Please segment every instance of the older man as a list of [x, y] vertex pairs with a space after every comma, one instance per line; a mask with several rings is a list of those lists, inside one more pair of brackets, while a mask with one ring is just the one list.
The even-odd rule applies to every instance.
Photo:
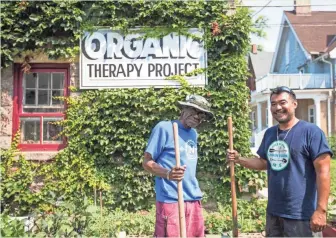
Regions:
[[[179, 120], [167, 121], [160, 121], [154, 128], [151, 134], [144, 156], [143, 165], [144, 169], [155, 175], [156, 209], [156, 214], [155, 237], [179, 237], [179, 223], [177, 185], [176, 181], [183, 180], [183, 195], [185, 203], [185, 212], [187, 237], [204, 237], [204, 222], [201, 204], [202, 194], [196, 177], [197, 157], [197, 133], [195, 128], [204, 121], [212, 118], [213, 114], [210, 110], [210, 105], [205, 98], [198, 95], [189, 95], [184, 103], [179, 100], [178, 104], [181, 109], [181, 114]], [[176, 167], [174, 144], [173, 127], [175, 121], [178, 125], [181, 167]]]

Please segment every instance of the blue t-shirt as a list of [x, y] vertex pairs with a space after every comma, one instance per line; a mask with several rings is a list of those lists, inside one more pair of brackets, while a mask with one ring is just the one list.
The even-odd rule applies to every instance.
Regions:
[[[196, 176], [196, 169], [198, 156], [197, 155], [197, 134], [196, 130], [191, 128], [189, 129], [184, 128], [180, 121], [176, 120], [177, 121], [162, 121], [157, 124], [152, 131], [146, 150], [152, 157], [154, 161], [163, 167], [169, 169], [173, 168], [176, 164], [174, 144], [173, 126], [173, 122], [178, 122], [179, 144], [181, 166], [186, 164], [186, 169], [182, 183], [183, 185], [183, 191], [184, 201], [194, 201], [202, 199], [202, 194]], [[160, 202], [171, 203], [178, 201], [177, 190], [177, 182], [168, 180], [167, 179], [155, 176], [155, 184], [156, 200]]]
[[[271, 127], [266, 131], [261, 144], [257, 152], [260, 157], [267, 160], [268, 188], [268, 200], [267, 213], [286, 218], [302, 220], [309, 220], [316, 208], [317, 198], [316, 174], [313, 162], [319, 155], [326, 153], [332, 153], [328, 145], [324, 134], [322, 130], [314, 124], [303, 121], [299, 121], [291, 130], [282, 131], [276, 126]], [[278, 135], [279, 140], [277, 140], [277, 129]]]

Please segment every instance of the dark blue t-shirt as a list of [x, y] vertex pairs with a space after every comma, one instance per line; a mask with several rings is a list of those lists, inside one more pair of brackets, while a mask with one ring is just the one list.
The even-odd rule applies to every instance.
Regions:
[[[282, 131], [276, 126], [271, 127], [266, 131], [261, 144], [257, 152], [260, 157], [267, 160], [268, 188], [268, 203], [267, 212], [273, 215], [292, 219], [309, 220], [316, 208], [317, 196], [316, 175], [313, 161], [322, 154], [327, 153], [333, 154], [328, 145], [324, 134], [322, 130], [314, 124], [303, 121], [299, 121], [291, 130]], [[279, 139], [277, 141], [277, 133]]]

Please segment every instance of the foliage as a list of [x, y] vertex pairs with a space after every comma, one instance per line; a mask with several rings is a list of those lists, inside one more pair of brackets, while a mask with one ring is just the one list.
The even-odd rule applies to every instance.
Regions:
[[335, 191], [331, 191], [331, 195], [329, 199], [328, 210], [328, 219], [327, 219], [329, 224], [330, 224], [334, 227], [336, 227], [336, 193]]
[[328, 137], [328, 143], [332, 152], [335, 154], [336, 154], [336, 135]]
[[[104, 190], [104, 205], [139, 210], [150, 206], [151, 200], [154, 196], [153, 191], [152, 176], [145, 172], [141, 166], [143, 152], [152, 127], [160, 120], [167, 120], [177, 118], [178, 110], [175, 105], [176, 101], [183, 100], [188, 93], [196, 93], [207, 97], [213, 105], [213, 110], [217, 118], [214, 122], [199, 128], [199, 168], [201, 181], [210, 183], [216, 186], [216, 192], [210, 188], [206, 193], [210, 195], [216, 195], [219, 200], [229, 191], [230, 181], [225, 156], [228, 138], [226, 116], [222, 108], [231, 103], [230, 95], [224, 95], [219, 92], [197, 88], [187, 87], [178, 89], [165, 88], [161, 90], [149, 89], [132, 89], [88, 91], [82, 93], [80, 97], [68, 99], [69, 108], [67, 112], [67, 119], [62, 122], [63, 132], [69, 139], [67, 148], [55, 158], [55, 164], [53, 172], [56, 179], [55, 187], [66, 188], [65, 192], [69, 196], [78, 190], [92, 194], [93, 188]], [[247, 119], [243, 110], [236, 110], [231, 113], [237, 129], [234, 136], [236, 148], [240, 148], [241, 152], [245, 154], [249, 153], [248, 142], [248, 130], [243, 128], [244, 124], [247, 128]], [[242, 186], [248, 185], [254, 190], [263, 185], [265, 174], [244, 170], [237, 166], [238, 182]], [[247, 111], [244, 97], [236, 95], [235, 102], [240, 101]], [[95, 183], [95, 178], [101, 178], [105, 188], [99, 188]], [[71, 168], [64, 174], [64, 167]], [[83, 179], [87, 183], [80, 183]]]
[[[102, 191], [104, 205], [112, 209], [117, 208], [136, 210], [149, 208], [154, 197], [153, 184], [153, 177], [144, 171], [141, 165], [144, 150], [151, 130], [158, 121], [176, 119], [179, 113], [175, 103], [190, 93], [195, 93], [205, 96], [212, 104], [217, 119], [199, 128], [199, 164], [198, 168], [201, 187], [208, 198], [217, 201], [228, 201], [230, 188], [228, 165], [226, 164], [225, 155], [228, 147], [227, 116], [232, 115], [234, 123], [234, 146], [242, 155], [250, 154], [248, 137], [250, 136], [247, 100], [249, 93], [246, 83], [247, 67], [245, 56], [249, 48], [249, 35], [254, 29], [249, 11], [245, 8], [239, 9], [232, 15], [226, 17], [227, 6], [221, 1], [136, 1], [126, 0], [124, 1], [90, 1], [1, 2], [1, 25], [2, 35], [1, 58], [4, 66], [8, 65], [14, 56], [22, 54], [26, 58], [25, 70], [29, 65], [30, 56], [26, 51], [40, 49], [51, 58], [74, 57], [78, 55], [78, 41], [82, 32], [93, 30], [98, 26], [126, 32], [140, 25], [144, 27], [147, 37], [159, 37], [170, 32], [184, 33], [190, 27], [204, 29], [204, 41], [208, 54], [208, 67], [206, 71], [209, 82], [207, 88], [196, 88], [188, 86], [182, 76], [175, 76], [171, 78], [179, 81], [182, 87], [178, 89], [168, 88], [98, 90], [83, 91], [78, 97], [67, 98], [66, 120], [61, 123], [64, 129], [63, 133], [68, 139], [68, 147], [56, 156], [53, 163], [46, 165], [39, 169], [44, 180], [43, 189], [32, 197], [45, 198], [51, 195], [44, 192], [51, 191], [68, 202], [87, 195], [92, 202], [96, 193]], [[236, 166], [237, 185], [254, 191], [264, 185], [265, 173], [249, 171]], [[32, 180], [30, 172], [26, 174], [28, 180], [20, 188], [22, 192]], [[39, 209], [52, 211], [52, 205], [45, 203]], [[20, 196], [26, 197], [26, 190]]]
[[24, 159], [23, 155], [17, 154], [17, 145], [20, 137], [20, 133], [17, 133], [11, 146], [8, 150], [4, 150], [1, 154], [1, 161], [0, 165], [1, 171], [1, 181], [0, 185], [1, 203], [1, 210], [6, 210], [13, 215], [25, 215], [32, 211], [33, 209], [43, 205], [42, 197], [45, 197], [48, 192], [46, 190], [35, 193], [32, 186], [35, 178], [39, 177], [40, 173], [38, 170], [38, 165]]
[[330, 172], [331, 178], [331, 193], [335, 195], [336, 198], [336, 159], [332, 159], [331, 162]]
[[[78, 43], [81, 34], [81, 30], [77, 25], [84, 20], [85, 12], [82, 10], [85, 4], [78, 1], [47, 1], [43, 2], [33, 1], [1, 1], [1, 11], [0, 15], [1, 19], [1, 66], [8, 66], [13, 61], [13, 57], [20, 55], [26, 51], [39, 49], [43, 49], [47, 53], [50, 58], [66, 57], [74, 57], [79, 51]], [[27, 57], [26, 61], [29, 61], [29, 57]]]
[[85, 231], [89, 226], [90, 219], [92, 219], [92, 211], [90, 211], [90, 207], [86, 198], [79, 200], [75, 203], [61, 202], [57, 201], [57, 199], [54, 195], [50, 197], [50, 201], [54, 206], [52, 211], [44, 212], [36, 211], [29, 216], [20, 220], [17, 218], [8, 216], [8, 211], [5, 211], [1, 216], [1, 234], [6, 236], [15, 237], [21, 237], [25, 235], [36, 237], [65, 237], [83, 235]]
[[24, 236], [24, 222], [21, 220], [16, 219], [12, 219], [6, 214], [0, 214], [0, 231], [1, 237], [20, 237]]
[[40, 237], [65, 237], [83, 235], [85, 230], [88, 226], [91, 218], [92, 213], [89, 210], [89, 204], [86, 198], [85, 198], [76, 202], [63, 202], [56, 204], [54, 209], [50, 212], [38, 212], [34, 213], [32, 217], [33, 223], [28, 232], [29, 234], [34, 235]]
[[[264, 230], [265, 226], [266, 216], [265, 218], [267, 201], [263, 200], [252, 199], [251, 201], [239, 199], [236, 201], [238, 202], [237, 207], [239, 208], [237, 211], [238, 223], [239, 231], [244, 233], [249, 232], [260, 232]], [[222, 234], [231, 230], [232, 230], [232, 207], [230, 203], [224, 204], [219, 204], [219, 211], [211, 213], [205, 213], [205, 223], [206, 229], [208, 234]]]
[[[128, 212], [118, 209], [111, 211], [105, 209], [101, 212], [99, 207], [93, 206], [89, 206], [86, 200], [80, 204], [70, 203], [61, 203], [53, 212], [33, 214], [29, 219], [33, 221], [26, 234], [33, 237], [63, 237], [74, 236], [97, 237], [116, 237], [120, 231], [125, 231], [128, 236], [150, 236], [154, 233], [155, 221], [155, 208], [153, 205], [149, 211], [142, 210], [135, 212]], [[266, 201], [259, 201], [254, 199], [250, 201], [238, 200], [238, 221], [240, 225], [239, 231], [243, 232], [249, 232], [262, 231], [265, 224], [265, 215]], [[231, 204], [228, 203], [224, 205], [219, 205], [219, 211], [210, 213], [203, 210], [207, 234], [220, 234], [231, 230], [232, 221]], [[1, 234], [12, 234], [20, 237], [24, 235], [24, 225], [22, 221], [10, 219], [8, 215], [1, 215]]]
[[129, 213], [118, 209], [112, 212], [105, 210], [102, 214], [98, 212], [95, 213], [92, 218], [89, 226], [84, 235], [91, 237], [92, 236], [96, 237], [100, 236], [107, 237], [111, 237], [115, 236], [121, 231], [125, 231], [127, 235], [142, 236], [148, 235], [153, 235], [154, 231], [155, 221], [155, 208], [154, 206], [148, 211], [141, 211]]

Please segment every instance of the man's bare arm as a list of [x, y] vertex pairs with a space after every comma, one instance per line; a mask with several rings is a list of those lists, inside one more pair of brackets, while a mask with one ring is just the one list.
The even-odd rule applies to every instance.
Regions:
[[258, 157], [246, 158], [240, 157], [238, 152], [235, 150], [231, 150], [233, 151], [228, 150], [227, 153], [227, 159], [228, 161], [232, 161], [241, 165], [247, 168], [255, 170], [266, 170], [267, 168], [267, 161], [264, 159]]
[[177, 167], [173, 167], [171, 170], [164, 168], [160, 165], [155, 162], [152, 158], [151, 154], [150, 154], [146, 152], [144, 154], [144, 159], [142, 165], [145, 170], [155, 175], [166, 179], [178, 181], [183, 179], [185, 168], [186, 170], [186, 166]]
[[239, 157], [237, 163], [247, 168], [255, 170], [266, 170], [267, 168], [267, 161], [264, 159], [258, 157], [248, 158]]
[[317, 209], [319, 209], [322, 211], [326, 211], [328, 202], [328, 199], [330, 191], [330, 164], [331, 158], [329, 153], [327, 153], [319, 156], [314, 162], [315, 172], [316, 170], [317, 190], [318, 194]]
[[152, 158], [151, 154], [150, 154], [146, 152], [144, 154], [144, 159], [142, 165], [145, 170], [155, 175], [163, 178], [167, 178], [167, 174], [169, 171], [168, 169], [164, 168], [155, 162]]
[[329, 153], [324, 153], [314, 160], [314, 165], [316, 173], [317, 195], [317, 207], [311, 219], [311, 229], [315, 232], [323, 230], [326, 226], [326, 214], [330, 189], [330, 165], [331, 157]]
[[322, 211], [326, 211], [327, 209], [328, 200], [330, 191], [330, 162], [331, 158], [329, 153], [325, 154], [321, 154], [314, 162], [314, 165], [316, 173], [317, 194], [317, 209], [319, 209]]

